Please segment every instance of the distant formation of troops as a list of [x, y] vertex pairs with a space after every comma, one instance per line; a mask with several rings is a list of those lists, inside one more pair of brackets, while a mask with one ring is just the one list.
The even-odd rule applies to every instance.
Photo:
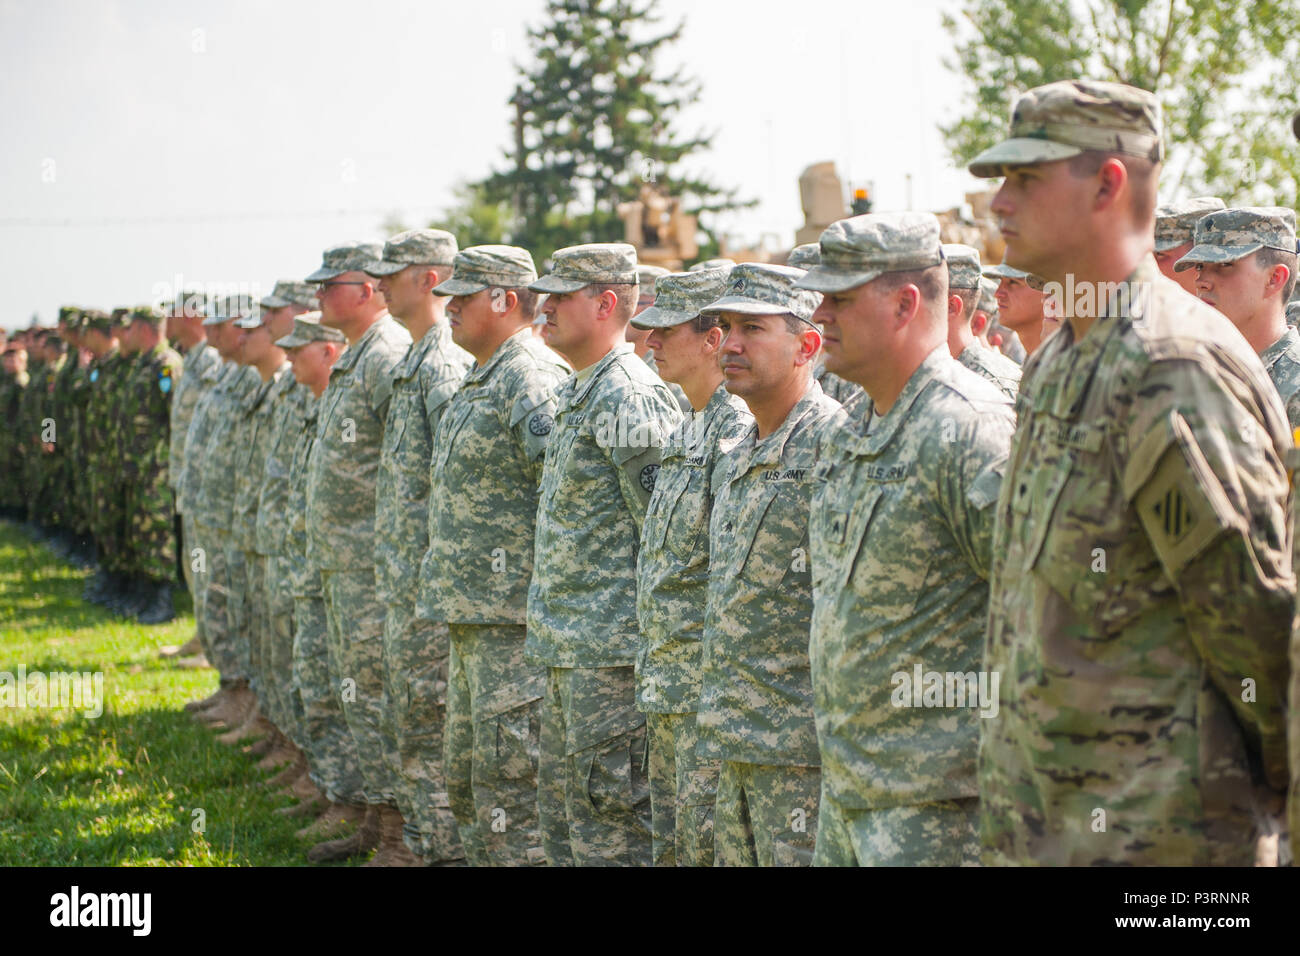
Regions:
[[369, 865], [662, 865], [1289, 864], [1300, 830], [1300, 668], [1291, 500], [1300, 418], [1296, 213], [1200, 198], [1157, 208], [1163, 121], [1152, 93], [1086, 79], [1037, 87], [1017, 101], [1008, 138], [972, 161], [971, 172], [1004, 180], [993, 203], [1008, 245], [1004, 263], [987, 265], [971, 247], [944, 243], [931, 214], [868, 214], [838, 221], [780, 265], [709, 260], [677, 274], [638, 263], [633, 246], [604, 242], [559, 249], [540, 278], [528, 250], [496, 244], [465, 248], [436, 228], [332, 247], [306, 280], [282, 280], [261, 300], [181, 294], [164, 309], [63, 310], [58, 327], [11, 337], [0, 382], [0, 508], [94, 571], [86, 595], [148, 624], [169, 619], [178, 573], [194, 597], [196, 636], [180, 653], [202, 654], [221, 675], [218, 691], [186, 709], [278, 771], [314, 863], [371, 854]]

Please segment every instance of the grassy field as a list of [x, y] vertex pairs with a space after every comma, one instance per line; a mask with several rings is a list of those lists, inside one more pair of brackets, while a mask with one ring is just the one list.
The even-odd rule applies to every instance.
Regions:
[[253, 758], [215, 741], [215, 735], [182, 712], [182, 704], [216, 690], [215, 671], [177, 668], [156, 656], [160, 645], [183, 643], [192, 634], [194, 623], [187, 595], [180, 616], [170, 625], [149, 627], [123, 621], [80, 598], [86, 574], [65, 564], [10, 523], [0, 522], [0, 673], [103, 672], [103, 714], [95, 718], [79, 710], [13, 706], [13, 693], [0, 708], [0, 865], [302, 865], [306, 846], [293, 833], [303, 822], [276, 816], [271, 811], [290, 802], [259, 783], [271, 773], [256, 770]]

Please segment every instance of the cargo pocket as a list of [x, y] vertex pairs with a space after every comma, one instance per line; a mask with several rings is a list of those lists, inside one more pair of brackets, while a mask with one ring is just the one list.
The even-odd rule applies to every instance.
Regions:
[[539, 760], [540, 705], [535, 699], [495, 717], [495, 765], [498, 778], [504, 780], [536, 779]]

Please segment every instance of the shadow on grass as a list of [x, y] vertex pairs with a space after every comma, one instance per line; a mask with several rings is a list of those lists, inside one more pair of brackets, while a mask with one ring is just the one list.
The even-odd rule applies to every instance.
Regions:
[[254, 758], [220, 743], [186, 714], [153, 708], [128, 715], [106, 713], [96, 720], [55, 711], [28, 711], [18, 723], [0, 726], [0, 866], [49, 865], [301, 865], [307, 845], [293, 834], [303, 821], [277, 816], [273, 811], [292, 802], [259, 782], [270, 775], [252, 767]]

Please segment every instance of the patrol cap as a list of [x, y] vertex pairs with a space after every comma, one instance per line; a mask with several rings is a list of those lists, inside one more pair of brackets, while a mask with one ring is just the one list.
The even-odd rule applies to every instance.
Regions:
[[437, 296], [468, 296], [491, 287], [508, 288], [528, 287], [537, 280], [537, 273], [531, 254], [521, 247], [502, 245], [481, 245], [470, 247], [457, 253], [454, 258], [452, 276], [431, 290]]
[[291, 332], [275, 341], [276, 346], [287, 349], [301, 346], [319, 341], [332, 342], [343, 344], [346, 340], [342, 332], [337, 329], [321, 325], [321, 311], [313, 311], [296, 315], [293, 320], [294, 324]]
[[298, 280], [277, 280], [270, 294], [262, 298], [259, 304], [261, 308], [282, 308], [294, 305], [309, 309], [314, 309], [318, 303], [316, 291], [309, 282]]
[[981, 277], [981, 264], [979, 251], [968, 245], [953, 243], [942, 245], [944, 258], [947, 263], [950, 288], [973, 290], [978, 289]]
[[1237, 207], [1210, 213], [1199, 219], [1196, 224], [1193, 248], [1173, 265], [1178, 273], [1199, 263], [1218, 263], [1235, 261], [1266, 247], [1292, 253], [1296, 252], [1296, 215], [1292, 209], [1281, 207]]
[[808, 270], [819, 264], [820, 260], [820, 245], [816, 241], [797, 245], [789, 254], [786, 263], [790, 267]]
[[115, 328], [111, 314], [101, 309], [89, 309], [84, 312], [84, 328], [90, 329], [106, 333], [110, 333]]
[[412, 265], [434, 265], [451, 266], [458, 252], [458, 245], [454, 236], [445, 230], [435, 229], [415, 229], [403, 232], [390, 238], [384, 244], [380, 261], [364, 267], [363, 271], [372, 276], [381, 277], [394, 274]]
[[378, 264], [382, 258], [383, 247], [379, 243], [369, 242], [350, 242], [334, 246], [325, 250], [321, 267], [306, 277], [306, 281], [316, 283], [323, 282], [350, 271], [364, 271]]
[[1011, 116], [1009, 138], [977, 155], [969, 164], [969, 172], [978, 177], [1004, 176], [1004, 166], [1052, 162], [1072, 157], [1088, 150], [1121, 153], [1160, 162], [1164, 159], [1161, 106], [1154, 93], [1124, 84], [1081, 79], [1050, 83], [1030, 90], [1017, 99]]
[[659, 266], [639, 263], [636, 269], [641, 296], [654, 295], [656, 290], [656, 283], [658, 279], [670, 274], [670, 270]]
[[162, 307], [173, 316], [203, 317], [207, 311], [207, 300], [203, 291], [196, 289], [185, 289], [177, 292], [173, 300]]
[[1224, 201], [1216, 197], [1199, 197], [1156, 207], [1155, 216], [1155, 252], [1164, 252], [1183, 244], [1193, 241], [1196, 222], [1203, 216], [1211, 212], [1225, 209]]
[[131, 309], [128, 307], [115, 307], [110, 314], [110, 321], [114, 327], [121, 328], [125, 328], [130, 322], [130, 313]]
[[720, 268], [715, 270], [666, 274], [656, 283], [654, 304], [633, 318], [630, 323], [637, 329], [665, 328], [675, 326], [693, 319], [706, 307], [725, 295], [730, 268]]
[[151, 305], [140, 305], [131, 309], [128, 315], [129, 322], [144, 321], [154, 328], [161, 328], [165, 320], [165, 316], [161, 310]]
[[[981, 271], [982, 276], [996, 280], [1002, 278], [1017, 279], [1023, 281], [1032, 288], [1040, 291], [1045, 285], [1045, 280], [1031, 273], [1009, 266], [1004, 262], [983, 267]], [[998, 283], [994, 280], [994, 289]]]
[[693, 272], [702, 271], [712, 271], [723, 268], [733, 268], [738, 264], [732, 259], [723, 257], [719, 257], [701, 261], [691, 266], [687, 271]]
[[638, 284], [636, 248], [626, 243], [592, 243], [568, 247], [556, 251], [553, 255], [554, 266], [552, 271], [529, 285], [530, 290], [547, 293], [567, 293], [576, 291], [592, 284]]
[[209, 315], [203, 321], [203, 326], [213, 326], [244, 317], [255, 311], [251, 296], [244, 294], [237, 294], [224, 297], [214, 298]]
[[992, 317], [997, 315], [998, 309], [996, 298], [996, 293], [999, 283], [987, 277], [981, 277], [979, 284], [979, 296], [976, 308]]
[[798, 286], [798, 281], [807, 274], [801, 270], [774, 264], [746, 262], [737, 265], [731, 270], [721, 297], [699, 310], [701, 314], [715, 314], [726, 312], [756, 315], [789, 314], [815, 327], [812, 316], [819, 304], [821, 297]]
[[826, 293], [842, 292], [865, 284], [888, 272], [912, 271], [936, 266], [944, 260], [938, 219], [930, 213], [905, 212], [901, 213], [871, 213], [840, 220], [826, 228], [820, 238], [820, 262], [798, 281], [798, 287]]
[[69, 326], [75, 329], [77, 323], [82, 311], [79, 307], [71, 306], [63, 306], [59, 309], [57, 322], [61, 325]]
[[249, 313], [249, 314], [236, 319], [233, 324], [238, 328], [250, 330], [260, 328], [264, 323], [264, 317], [260, 310], [256, 310]]

